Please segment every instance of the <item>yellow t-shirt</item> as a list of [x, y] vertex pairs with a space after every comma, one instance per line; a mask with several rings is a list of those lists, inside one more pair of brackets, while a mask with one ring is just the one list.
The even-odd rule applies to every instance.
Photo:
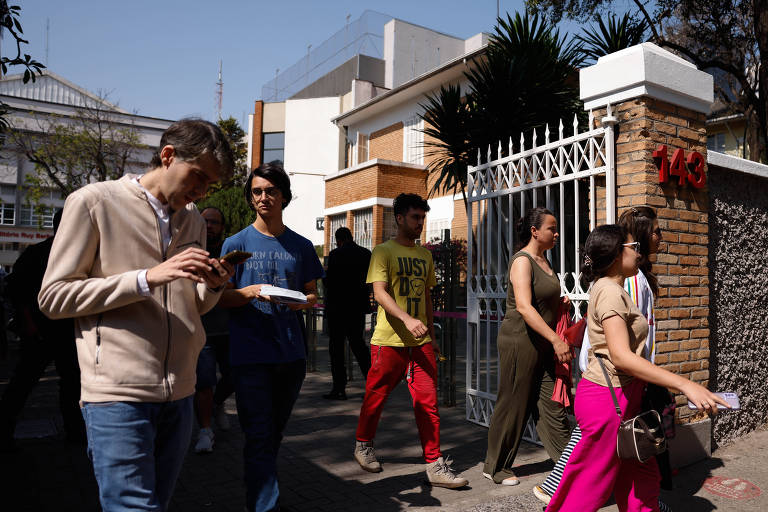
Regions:
[[[426, 304], [426, 292], [436, 284], [432, 254], [421, 246], [407, 247], [390, 240], [375, 247], [372, 253], [367, 279], [367, 283], [386, 282], [389, 294], [394, 298], [398, 306], [411, 316], [420, 320], [428, 327]], [[379, 306], [376, 327], [371, 340], [371, 345], [400, 347], [421, 345], [431, 341], [429, 334], [417, 339], [406, 328], [403, 322], [387, 314], [382, 306]]]

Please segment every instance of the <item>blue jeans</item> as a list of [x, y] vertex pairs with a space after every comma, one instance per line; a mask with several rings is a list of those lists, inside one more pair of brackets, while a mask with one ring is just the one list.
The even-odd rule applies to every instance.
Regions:
[[306, 373], [305, 359], [282, 364], [253, 364], [232, 367], [239, 421], [245, 436], [244, 457], [244, 470], [246, 489], [246, 503], [248, 512], [267, 512], [279, 509], [279, 491], [277, 477], [277, 454], [282, 438], [282, 434], [298, 395]]
[[89, 457], [92, 461], [98, 486], [101, 505], [104, 512], [119, 512], [140, 510], [153, 511], [167, 511], [191, 437], [193, 421], [193, 396], [176, 401], [155, 403], [125, 402], [85, 403], [82, 410], [86, 425]]

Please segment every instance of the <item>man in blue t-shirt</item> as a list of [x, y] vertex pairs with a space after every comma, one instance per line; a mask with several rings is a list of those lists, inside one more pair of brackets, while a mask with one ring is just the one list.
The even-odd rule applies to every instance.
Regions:
[[[310, 241], [283, 225], [282, 211], [291, 201], [290, 180], [281, 166], [265, 163], [252, 171], [244, 187], [245, 200], [257, 214], [256, 222], [224, 241], [222, 255], [234, 250], [249, 251], [252, 256], [236, 268], [232, 281], [233, 287], [225, 291], [219, 304], [232, 309], [229, 323], [231, 360], [239, 421], [245, 436], [244, 454], [247, 510], [253, 512], [279, 511], [279, 494], [276, 461], [282, 435], [305, 376], [305, 345], [297, 311], [313, 307], [317, 300], [316, 280], [323, 277], [323, 268]], [[265, 284], [303, 292], [307, 297], [307, 304], [283, 304], [260, 292]]]

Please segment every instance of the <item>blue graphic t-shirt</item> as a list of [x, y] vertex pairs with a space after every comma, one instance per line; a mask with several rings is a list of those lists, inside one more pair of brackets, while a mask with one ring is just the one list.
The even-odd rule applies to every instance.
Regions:
[[[256, 284], [267, 284], [303, 292], [305, 283], [321, 278], [323, 274], [323, 268], [310, 241], [287, 228], [281, 235], [275, 238], [261, 233], [250, 225], [225, 241], [222, 248], [222, 255], [234, 250], [250, 251], [252, 255], [245, 263], [235, 266], [235, 273], [231, 280], [237, 289]], [[245, 305], [231, 310], [229, 325], [230, 329], [230, 359], [232, 365], [263, 363], [271, 364], [292, 362], [306, 357], [302, 331], [299, 325], [298, 313], [283, 305], [254, 300]]]

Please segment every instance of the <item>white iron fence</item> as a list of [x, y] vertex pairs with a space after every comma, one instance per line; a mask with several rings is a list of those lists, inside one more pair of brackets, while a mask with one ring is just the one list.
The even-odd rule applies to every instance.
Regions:
[[[468, 207], [467, 319], [466, 412], [469, 421], [488, 426], [493, 412], [499, 379], [496, 339], [506, 306], [509, 258], [514, 254], [516, 221], [531, 207], [544, 206], [554, 212], [557, 219], [560, 236], [559, 245], [547, 254], [553, 268], [557, 270], [562, 293], [568, 295], [575, 307], [575, 317], [579, 319], [588, 298], [586, 286], [580, 279], [579, 251], [589, 231], [597, 224], [598, 208], [605, 208], [604, 222], [615, 222], [615, 203], [614, 126], [616, 122], [608, 105], [608, 111], [599, 128], [594, 128], [594, 120], [590, 112], [588, 131], [579, 134], [576, 117], [573, 123], [573, 136], [565, 137], [561, 120], [558, 140], [550, 141], [550, 127], [546, 126], [544, 146], [537, 146], [537, 133], [533, 131], [530, 149], [526, 149], [522, 134], [517, 154], [513, 152], [513, 142], [509, 141], [507, 156], [502, 157], [502, 148], [499, 142], [495, 160], [489, 146], [484, 164], [478, 149], [478, 165], [469, 167], [467, 185]], [[525, 438], [537, 440], [533, 423], [529, 422]]]

